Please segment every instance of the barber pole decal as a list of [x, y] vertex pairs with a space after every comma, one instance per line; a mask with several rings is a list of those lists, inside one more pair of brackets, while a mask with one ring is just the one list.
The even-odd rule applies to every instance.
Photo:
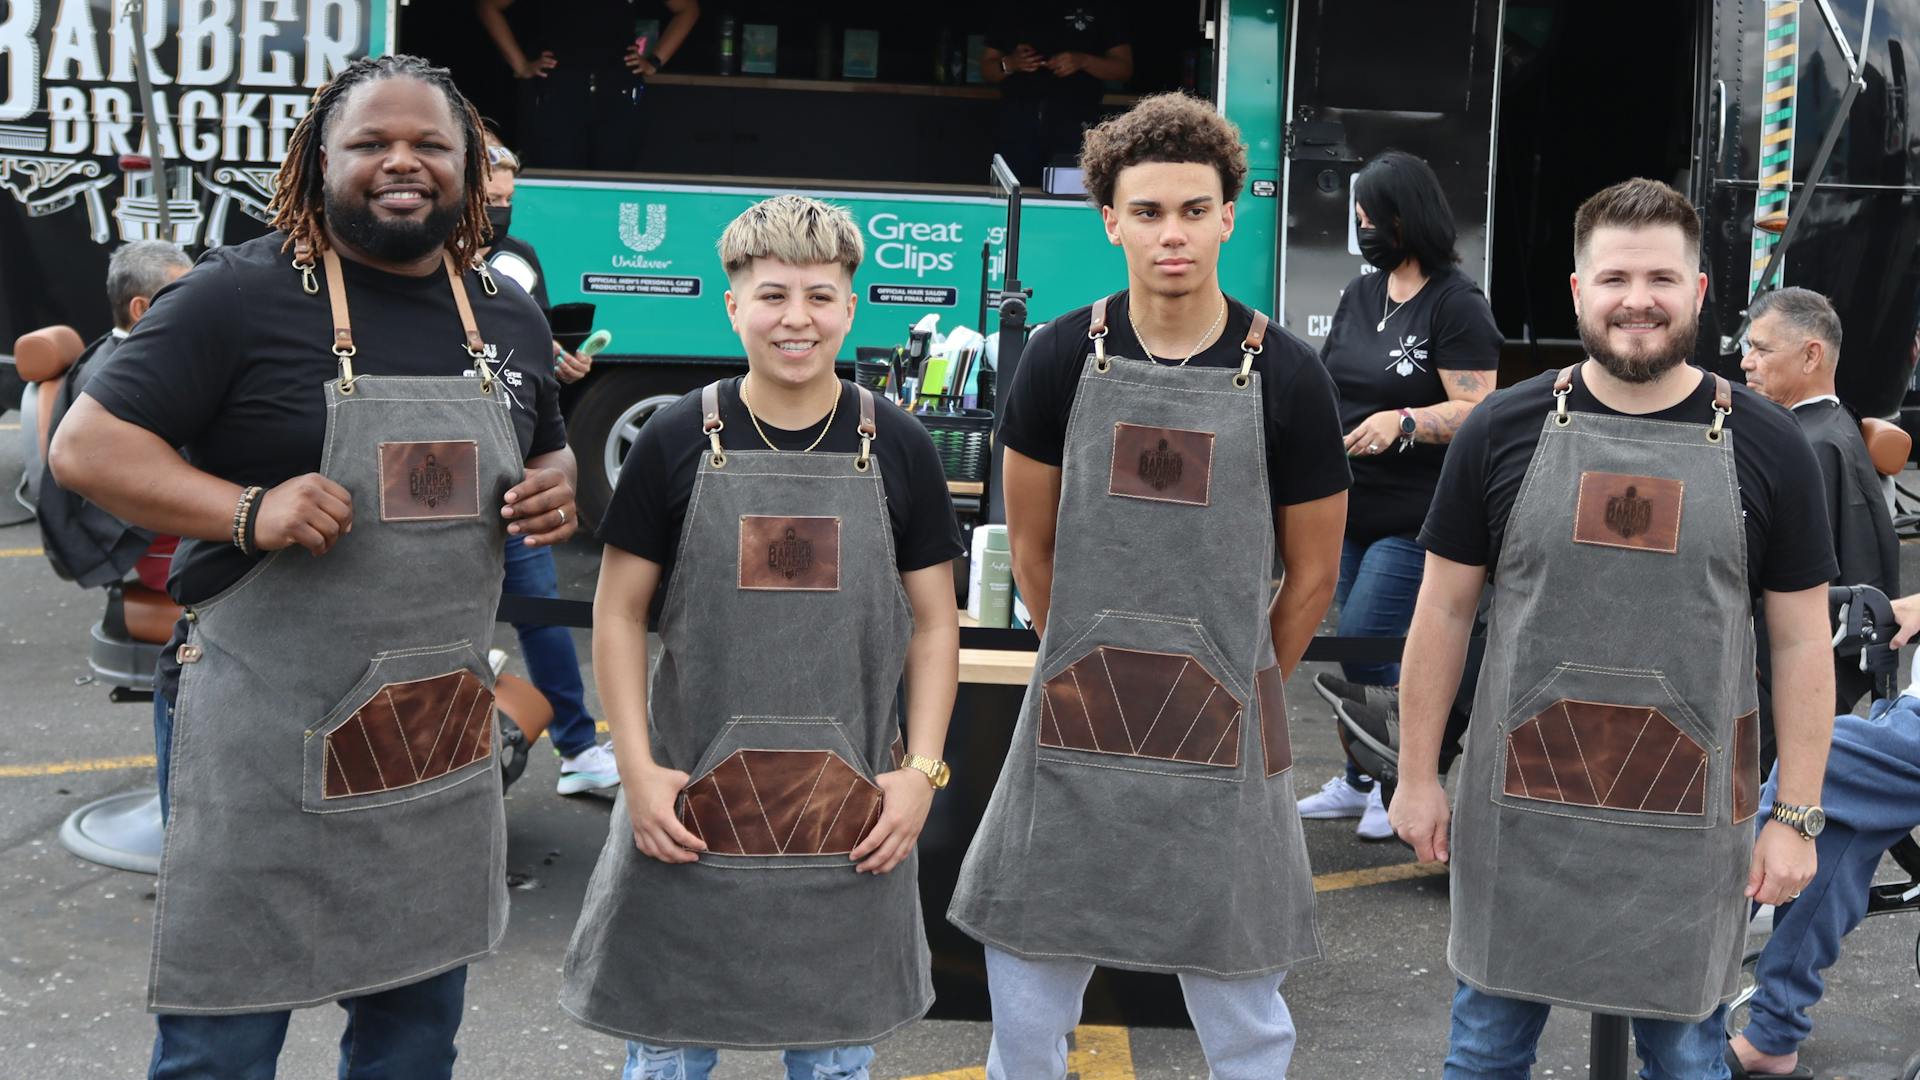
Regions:
[[[1758, 187], [1752, 241], [1749, 295], [1757, 293], [1763, 285], [1761, 278], [1786, 226], [1791, 192], [1794, 121], [1796, 105], [1801, 1], [1797, 0], [1770, 3], [1766, 10], [1764, 68], [1760, 153], [1757, 172]], [[1785, 268], [1783, 262], [1771, 284], [1778, 285]]]

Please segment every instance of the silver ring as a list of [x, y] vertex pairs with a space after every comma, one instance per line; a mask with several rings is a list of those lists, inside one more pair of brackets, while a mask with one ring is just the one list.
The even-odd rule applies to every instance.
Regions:
[[1378, 453], [1380, 449], [1379, 444], [1375, 443], [1369, 443], [1367, 449], [1369, 453]]
[[566, 516], [563, 508], [558, 508], [557, 512], [560, 518], [560, 522], [564, 524], [566, 520]]
[[1789, 901], [1796, 900], [1800, 898], [1802, 894], [1801, 892], [1795, 892], [1788, 897]]

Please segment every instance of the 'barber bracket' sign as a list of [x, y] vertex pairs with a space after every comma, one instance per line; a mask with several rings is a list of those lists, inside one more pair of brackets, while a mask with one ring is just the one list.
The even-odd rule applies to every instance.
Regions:
[[[275, 173], [314, 90], [357, 57], [384, 52], [391, 38], [392, 0], [144, 0], [133, 16], [126, 0], [0, 0], [0, 186], [37, 218], [83, 206], [94, 242], [164, 238], [185, 245], [218, 246], [233, 208], [264, 221]], [[167, 161], [168, 233], [161, 235], [156, 177], [140, 160], [153, 156], [154, 138]], [[136, 48], [143, 51], [156, 98], [149, 113], [139, 100]]]

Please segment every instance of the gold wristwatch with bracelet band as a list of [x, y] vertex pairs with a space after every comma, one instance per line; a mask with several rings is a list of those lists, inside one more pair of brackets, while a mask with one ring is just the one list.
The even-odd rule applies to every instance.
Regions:
[[1770, 815], [1771, 819], [1795, 829], [1805, 840], [1812, 841], [1823, 831], [1826, 819], [1823, 809], [1816, 805], [1805, 806], [1789, 804], [1775, 804]]
[[913, 754], [906, 754], [901, 763], [902, 768], [912, 769], [925, 775], [935, 791], [943, 790], [950, 782], [951, 770], [947, 763], [940, 760]]

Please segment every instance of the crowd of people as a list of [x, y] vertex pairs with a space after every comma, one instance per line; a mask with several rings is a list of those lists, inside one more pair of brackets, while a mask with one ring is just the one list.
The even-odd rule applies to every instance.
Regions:
[[[1320, 354], [1218, 283], [1248, 165], [1239, 132], [1203, 101], [1158, 94], [1088, 132], [1077, 161], [1127, 280], [1035, 331], [1001, 400], [1005, 506], [1015, 577], [1042, 641], [1009, 751], [945, 916], [983, 947], [994, 1020], [986, 1071], [995, 1080], [1057, 1080], [1096, 966], [1176, 974], [1214, 1077], [1285, 1077], [1296, 1041], [1281, 983], [1321, 950], [1302, 818], [1357, 817], [1362, 838], [1399, 837], [1452, 873], [1450, 1079], [1525, 1077], [1550, 1007], [1630, 1015], [1649, 1078], [1807, 1077], [1794, 1055], [1841, 937], [1861, 916], [1874, 865], [1920, 807], [1920, 695], [1845, 717], [1865, 688], [1836, 680], [1825, 594], [1836, 580], [1899, 587], [1887, 511], [1858, 430], [1832, 392], [1842, 333], [1824, 298], [1785, 288], [1756, 303], [1743, 386], [1690, 364], [1705, 285], [1696, 210], [1664, 183], [1630, 179], [1580, 207], [1569, 287], [1587, 360], [1494, 391], [1500, 337], [1483, 294], [1457, 266], [1453, 220], [1430, 167], [1408, 154], [1383, 153], [1355, 181], [1357, 237], [1369, 269], [1347, 286]], [[394, 55], [356, 61], [322, 89], [288, 145], [269, 235], [183, 261], [132, 247], [115, 260], [128, 319], [57, 425], [49, 461], [58, 484], [115, 521], [182, 538], [169, 586], [184, 610], [159, 670], [155, 720], [167, 823], [148, 1004], [158, 1017], [150, 1077], [271, 1077], [292, 1009], [337, 1001], [346, 1012], [342, 1077], [450, 1076], [468, 965], [497, 947], [506, 924], [505, 837], [485, 653], [501, 591], [554, 593], [553, 547], [579, 527], [557, 389], [591, 365], [553, 339], [536, 254], [510, 232], [516, 157], [490, 135], [444, 69]], [[626, 1040], [628, 1080], [695, 1080], [728, 1048], [781, 1050], [792, 1080], [866, 1077], [876, 1043], [927, 1013], [933, 992], [914, 848], [948, 777], [943, 745], [959, 676], [951, 565], [962, 544], [937, 452], [917, 420], [835, 374], [865, 249], [845, 209], [792, 193], [755, 203], [718, 237], [728, 316], [749, 368], [660, 410], [642, 430], [602, 523], [592, 665], [612, 742], [599, 745], [567, 632], [518, 626], [528, 667], [555, 705], [561, 791], [618, 790], [563, 971], [559, 1006], [581, 1025]], [[1298, 800], [1283, 688], [1331, 606], [1345, 635], [1408, 636], [1403, 661], [1315, 678], [1334, 708], [1387, 713], [1397, 788], [1390, 801], [1360, 763]], [[1751, 1027], [1730, 1044], [1723, 1026], [1755, 906], [1777, 912]], [[1468, 640], [1486, 640], [1454, 798], [1440, 784]], [[1905, 635], [1920, 629], [1920, 597], [1899, 605]]]

